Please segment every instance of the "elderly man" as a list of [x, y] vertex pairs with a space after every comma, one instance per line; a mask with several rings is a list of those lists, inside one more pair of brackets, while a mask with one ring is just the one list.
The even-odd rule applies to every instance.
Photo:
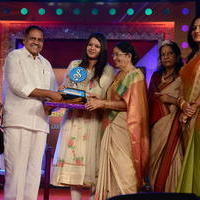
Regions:
[[57, 101], [61, 100], [61, 95], [55, 91], [55, 77], [51, 65], [44, 57], [39, 54], [43, 48], [44, 36], [43, 30], [37, 26], [30, 26], [25, 31], [23, 43], [24, 43], [24, 47], [20, 49], [14, 50], [8, 54], [4, 68], [4, 77], [5, 81], [4, 88], [5, 95], [4, 106], [4, 115], [3, 124], [5, 128], [4, 144], [5, 148], [4, 152], [5, 156], [5, 167], [6, 171], [4, 193], [4, 200], [36, 200], [37, 198], [40, 178], [42, 158], [46, 142], [47, 133], [49, 132], [48, 118], [43, 105], [43, 100], [48, 99], [48, 100]]

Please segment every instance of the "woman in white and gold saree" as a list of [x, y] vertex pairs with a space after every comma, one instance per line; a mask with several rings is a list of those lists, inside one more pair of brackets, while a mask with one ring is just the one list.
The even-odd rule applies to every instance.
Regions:
[[180, 49], [176, 43], [172, 41], [164, 40], [159, 49], [159, 53], [160, 67], [158, 71], [154, 72], [150, 82], [148, 104], [149, 102], [150, 135], [151, 140], [150, 145], [150, 180], [152, 187], [153, 191], [158, 192], [175, 192], [178, 180], [180, 174], [183, 157], [182, 146], [181, 140], [182, 142], [181, 126], [179, 121], [179, 117], [180, 113], [179, 108], [177, 104], [177, 97], [179, 96], [180, 92], [181, 81], [178, 73], [183, 64], [181, 57], [181, 53]]
[[100, 200], [104, 200], [107, 198], [121, 194], [136, 193], [143, 183], [143, 179], [145, 172], [145, 168], [148, 164], [149, 143], [148, 136], [148, 122], [147, 118], [148, 114], [146, 92], [146, 86], [143, 74], [141, 71], [134, 66], [137, 57], [133, 46], [126, 42], [121, 42], [114, 47], [113, 52], [113, 59], [116, 67], [120, 69], [107, 93], [107, 100], [91, 98], [86, 105], [89, 110], [100, 109], [104, 109], [108, 112], [104, 121], [104, 128], [105, 130], [101, 144], [100, 161], [98, 181], [96, 191], [95, 199]]

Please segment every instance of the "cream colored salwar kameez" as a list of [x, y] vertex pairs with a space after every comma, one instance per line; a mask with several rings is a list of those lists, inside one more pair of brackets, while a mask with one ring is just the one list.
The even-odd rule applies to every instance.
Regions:
[[[61, 130], [59, 136], [55, 154], [53, 162], [53, 167], [51, 179], [51, 183], [58, 186], [61, 185], [76, 185], [90, 187], [95, 185], [98, 171], [98, 165], [99, 153], [101, 134], [101, 117], [99, 112], [97, 111], [90, 112], [86, 110], [67, 110], [64, 117]], [[113, 68], [107, 65], [101, 78], [99, 82], [95, 81], [90, 81], [93, 76], [93, 71], [88, 71], [87, 79], [83, 82], [74, 84], [69, 78], [66, 74], [65, 86], [81, 89], [94, 94], [100, 98], [104, 98], [106, 91], [108, 87], [112, 81], [113, 77]], [[68, 68], [67, 72], [80, 64], [80, 61], [73, 61]]]

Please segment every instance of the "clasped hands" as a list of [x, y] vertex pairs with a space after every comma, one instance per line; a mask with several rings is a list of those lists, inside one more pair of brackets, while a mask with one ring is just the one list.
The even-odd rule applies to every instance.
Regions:
[[182, 107], [182, 113], [180, 114], [179, 121], [182, 123], [186, 123], [188, 119], [189, 118], [190, 118], [196, 113], [198, 106], [198, 104], [194, 102], [191, 103], [185, 102]]
[[[164, 94], [163, 92], [163, 94], [159, 92], [155, 92], [155, 95], [159, 98], [162, 103], [165, 103], [174, 104], [180, 107], [182, 111], [181, 115], [180, 113], [179, 121], [182, 123], [186, 123], [188, 118], [190, 118], [196, 113], [198, 106], [198, 105], [196, 102], [192, 102], [190, 103], [180, 98], [178, 98], [178, 99], [174, 97], [169, 95], [170, 94]], [[181, 102], [178, 100], [182, 100]], [[180, 102], [177, 102], [178, 101]]]

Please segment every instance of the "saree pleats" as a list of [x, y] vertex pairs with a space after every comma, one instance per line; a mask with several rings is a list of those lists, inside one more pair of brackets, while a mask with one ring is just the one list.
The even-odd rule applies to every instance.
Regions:
[[103, 137], [101, 149], [100, 158], [101, 167], [99, 173], [100, 174], [98, 183], [97, 188], [98, 188], [97, 192], [99, 195], [99, 199], [103, 199], [117, 195], [122, 194], [133, 193], [137, 191], [137, 180], [135, 170], [133, 165], [131, 148], [130, 137], [127, 129], [123, 128], [127, 126], [126, 117], [126, 112], [120, 112], [110, 125], [107, 128], [105, 132]]

